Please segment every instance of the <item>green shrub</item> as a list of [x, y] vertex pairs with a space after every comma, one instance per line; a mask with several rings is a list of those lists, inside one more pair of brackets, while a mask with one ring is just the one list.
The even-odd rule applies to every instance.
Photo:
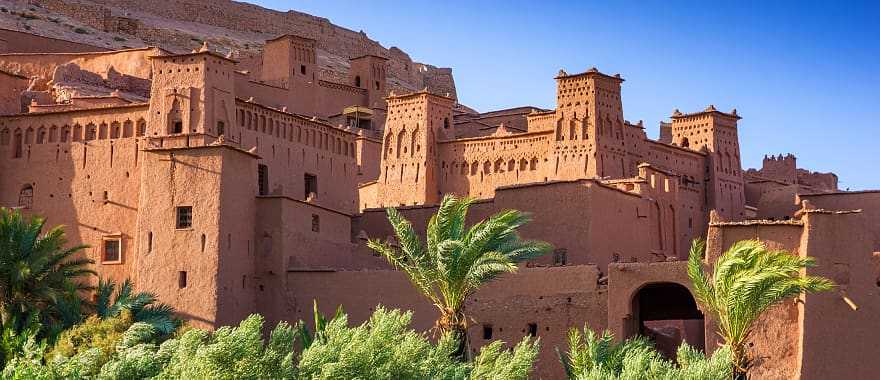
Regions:
[[54, 347], [46, 357], [50, 360], [57, 360], [61, 358], [70, 358], [88, 350], [97, 349], [100, 353], [102, 365], [115, 351], [117, 345], [125, 333], [132, 325], [132, 318], [130, 313], [124, 312], [117, 317], [102, 320], [96, 316], [91, 316], [84, 322], [62, 333], [59, 337]]
[[733, 369], [731, 351], [726, 345], [720, 348], [708, 359], [704, 354], [684, 343], [677, 349], [677, 361], [674, 363], [662, 357], [645, 337], [638, 337], [615, 344], [613, 335], [606, 331], [600, 335], [585, 327], [582, 334], [578, 329], [571, 329], [568, 336], [569, 351], [564, 354], [560, 353], [560, 358], [570, 379], [585, 380], [727, 380], [733, 378]]
[[412, 313], [379, 307], [369, 320], [359, 326], [349, 327], [345, 314], [339, 314], [319, 328], [321, 334], [309, 338], [310, 344], [299, 353], [296, 348], [306, 329], [281, 322], [272, 330], [267, 339], [262, 336], [264, 320], [260, 315], [252, 315], [235, 327], [223, 327], [213, 332], [193, 328], [160, 344], [156, 340], [160, 334], [148, 323], [130, 323], [130, 315], [101, 321], [93, 318], [63, 334], [59, 344], [51, 351], [55, 358], [42, 362], [39, 349], [35, 355], [17, 357], [3, 371], [3, 379], [139, 379], [144, 378], [167, 379], [460, 379], [527, 379], [538, 351], [538, 341], [527, 338], [508, 351], [501, 342], [494, 342], [484, 347], [473, 362], [458, 362], [453, 355], [458, 345], [449, 334], [442, 336], [436, 344], [410, 328]]

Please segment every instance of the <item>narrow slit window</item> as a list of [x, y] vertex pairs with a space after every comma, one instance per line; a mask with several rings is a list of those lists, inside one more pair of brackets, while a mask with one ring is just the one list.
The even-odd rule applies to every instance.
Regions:
[[258, 189], [259, 195], [267, 195], [268, 193], [269, 184], [268, 169], [267, 165], [259, 164], [258, 167]]
[[315, 232], [320, 232], [320, 219], [319, 215], [315, 214], [312, 214], [311, 221], [312, 227], [312, 231]]
[[178, 278], [178, 285], [180, 289], [186, 288], [187, 286], [187, 272], [185, 271], [179, 271]]

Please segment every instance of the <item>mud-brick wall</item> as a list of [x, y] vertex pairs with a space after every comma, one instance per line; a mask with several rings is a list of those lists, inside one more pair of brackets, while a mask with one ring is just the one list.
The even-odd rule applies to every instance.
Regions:
[[[805, 380], [822, 379], [863, 379], [876, 378], [880, 370], [880, 362], [876, 361], [880, 331], [877, 327], [880, 319], [880, 281], [880, 255], [872, 245], [872, 238], [880, 229], [880, 224], [869, 223], [869, 212], [842, 212], [807, 212], [804, 225], [805, 231], [801, 247], [804, 254], [816, 258], [818, 265], [807, 270], [807, 274], [824, 276], [833, 280], [837, 287], [829, 292], [805, 295], [803, 303], [802, 332], [802, 354], [800, 378]], [[858, 309], [853, 309], [843, 298], [848, 298]]]
[[[501, 277], [475, 293], [464, 308], [473, 319], [469, 332], [470, 345], [477, 350], [491, 341], [500, 339], [513, 346], [529, 334], [529, 324], [536, 324], [536, 336], [541, 339], [541, 349], [534, 373], [535, 378], [563, 378], [563, 370], [556, 357], [555, 348], [565, 349], [565, 335], [569, 328], [587, 325], [599, 329], [606, 326], [606, 290], [597, 285], [598, 270], [594, 265], [551, 268], [523, 268], [518, 273]], [[286, 301], [294, 312], [285, 315], [287, 320], [301, 319], [312, 325], [312, 301], [317, 300], [321, 312], [331, 315], [338, 305], [343, 305], [351, 324], [359, 324], [368, 319], [378, 305], [414, 311], [412, 327], [419, 331], [428, 331], [433, 327], [437, 317], [436, 308], [414, 289], [403, 273], [396, 271], [369, 270], [365, 271], [333, 271], [329, 272], [307, 271], [288, 272], [284, 291], [290, 298]], [[484, 327], [492, 328], [492, 340], [484, 339]]]

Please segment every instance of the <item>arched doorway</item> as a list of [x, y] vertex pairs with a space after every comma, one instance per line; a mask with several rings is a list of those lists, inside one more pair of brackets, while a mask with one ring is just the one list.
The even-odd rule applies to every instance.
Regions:
[[704, 317], [690, 291], [685, 286], [675, 283], [665, 282], [645, 285], [632, 297], [632, 307], [633, 325], [627, 332], [627, 338], [638, 334], [652, 339], [659, 352], [669, 358], [674, 359], [676, 351], [682, 342], [686, 342], [693, 347], [701, 350], [705, 350], [705, 340]]

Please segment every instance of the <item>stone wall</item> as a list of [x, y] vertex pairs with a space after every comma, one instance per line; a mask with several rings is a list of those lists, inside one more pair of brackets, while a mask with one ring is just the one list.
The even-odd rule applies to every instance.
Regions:
[[106, 48], [64, 40], [40, 36], [29, 33], [4, 29], [0, 29], [0, 54], [13, 53], [64, 53], [87, 52], [106, 51]]

